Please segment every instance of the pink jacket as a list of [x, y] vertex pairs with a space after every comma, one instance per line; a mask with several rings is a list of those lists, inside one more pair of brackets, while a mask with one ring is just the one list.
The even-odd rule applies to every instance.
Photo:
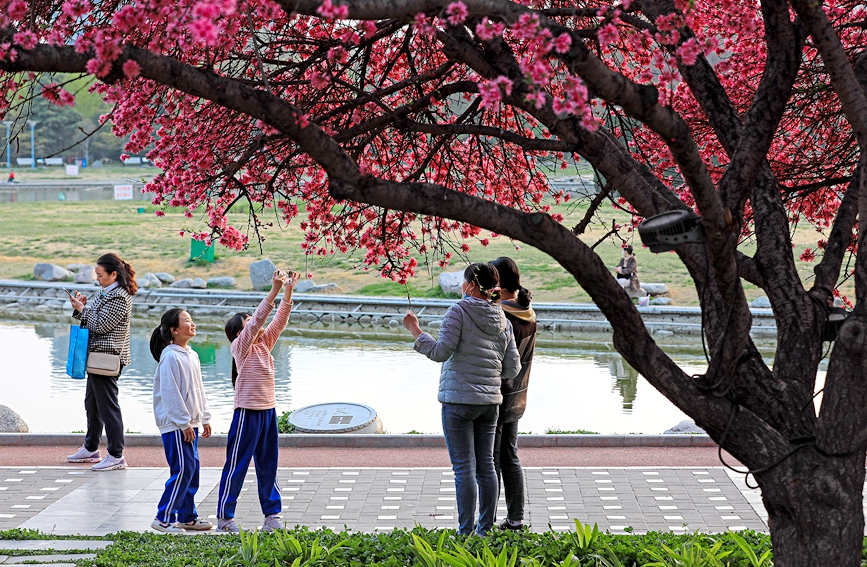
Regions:
[[271, 323], [259, 339], [255, 341], [256, 337], [274, 306], [265, 298], [259, 305], [250, 320], [239, 335], [231, 344], [231, 351], [235, 361], [238, 373], [235, 388], [234, 407], [256, 410], [272, 409], [276, 407], [275, 388], [275, 371], [274, 360], [271, 352], [288, 321], [293, 302], [281, 302]]

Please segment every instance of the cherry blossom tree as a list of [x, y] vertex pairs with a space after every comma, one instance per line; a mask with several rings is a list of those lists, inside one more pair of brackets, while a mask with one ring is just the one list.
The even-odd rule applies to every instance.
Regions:
[[[863, 51], [867, 14], [859, 1], [587, 0], [103, 0], [0, 0], [0, 69], [7, 113], [39, 96], [62, 106], [74, 100], [56, 73], [93, 74], [100, 80], [94, 88], [114, 107], [111, 116], [117, 136], [130, 136], [127, 152], [144, 152], [163, 170], [148, 187], [158, 204], [206, 214], [207, 226], [193, 236], [241, 249], [252, 234], [227, 224], [226, 213], [236, 204], [249, 202], [253, 229], [293, 220], [304, 205], [305, 249], [323, 256], [361, 248], [366, 264], [401, 282], [412, 276], [420, 258], [452, 259], [444, 245], [451, 233], [484, 245], [491, 231], [537, 247], [568, 270], [610, 320], [616, 348], [634, 368], [753, 472], [769, 514], [776, 566], [860, 565], [867, 433], [867, 259], [855, 256], [858, 218], [867, 208], [867, 182], [861, 172], [867, 140], [867, 63]], [[711, 358], [706, 374], [690, 377], [656, 345], [630, 300], [580, 234], [606, 198], [644, 218], [668, 211], [698, 212], [705, 238], [676, 248], [700, 296]], [[542, 166], [584, 159], [605, 179], [585, 221], [572, 228], [549, 207], [569, 197], [550, 191]], [[842, 277], [854, 277], [857, 302], [831, 353], [820, 411], [812, 404], [830, 301]], [[772, 302], [779, 339], [772, 369], [764, 363], [750, 337], [751, 316], [742, 288], [745, 281], [762, 288]], [[814, 277], [802, 283], [795, 268], [790, 229], [797, 222], [812, 222], [823, 234], [816, 246], [796, 253], [816, 262]], [[755, 242], [754, 255], [742, 253], [744, 240]]]

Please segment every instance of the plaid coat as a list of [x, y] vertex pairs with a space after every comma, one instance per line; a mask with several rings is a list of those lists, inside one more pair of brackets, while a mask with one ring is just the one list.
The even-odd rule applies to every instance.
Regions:
[[123, 365], [129, 365], [131, 361], [130, 350], [130, 323], [132, 307], [132, 298], [126, 290], [118, 286], [109, 291], [101, 293], [80, 312], [75, 310], [73, 317], [81, 320], [83, 324], [90, 332], [88, 352], [99, 352], [119, 355]]

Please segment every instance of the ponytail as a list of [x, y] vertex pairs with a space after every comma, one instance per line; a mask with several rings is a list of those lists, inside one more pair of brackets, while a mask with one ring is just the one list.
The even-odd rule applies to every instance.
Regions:
[[523, 287], [518, 290], [516, 301], [519, 305], [525, 309], [529, 307], [531, 302], [532, 296], [531, 291]]
[[510, 257], [499, 257], [491, 262], [498, 272], [500, 279], [500, 286], [505, 289], [511, 292], [517, 292], [516, 302], [525, 309], [529, 307], [532, 296], [531, 292], [520, 285], [520, 274], [516, 263]]
[[135, 279], [135, 271], [132, 266], [120, 258], [117, 254], [112, 253], [108, 253], [101, 256], [96, 263], [104, 268], [108, 274], [117, 273], [117, 283], [131, 295], [137, 294], [138, 285]]
[[173, 342], [171, 332], [173, 328], [177, 328], [180, 323], [180, 315], [186, 310], [179, 308], [171, 308], [162, 315], [161, 321], [159, 326], [155, 328], [151, 335], [150, 342], [150, 351], [154, 359], [159, 362], [161, 354], [165, 347]]
[[[236, 313], [226, 322], [224, 330], [230, 343], [233, 342], [238, 335], [244, 328], [244, 321], [252, 315], [248, 313]], [[232, 356], [232, 361], [231, 376], [233, 388], [235, 387], [238, 373], [236, 364], [233, 354]]]

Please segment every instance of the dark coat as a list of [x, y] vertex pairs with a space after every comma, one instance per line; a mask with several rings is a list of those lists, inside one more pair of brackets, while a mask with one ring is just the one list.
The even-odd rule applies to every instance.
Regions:
[[505, 423], [518, 421], [523, 415], [526, 407], [528, 386], [535, 345], [537, 326], [535, 314], [531, 307], [524, 308], [512, 301], [500, 301], [507, 319], [512, 323], [516, 346], [520, 356], [521, 370], [514, 378], [502, 381], [501, 392], [504, 398], [499, 411], [499, 421]]

